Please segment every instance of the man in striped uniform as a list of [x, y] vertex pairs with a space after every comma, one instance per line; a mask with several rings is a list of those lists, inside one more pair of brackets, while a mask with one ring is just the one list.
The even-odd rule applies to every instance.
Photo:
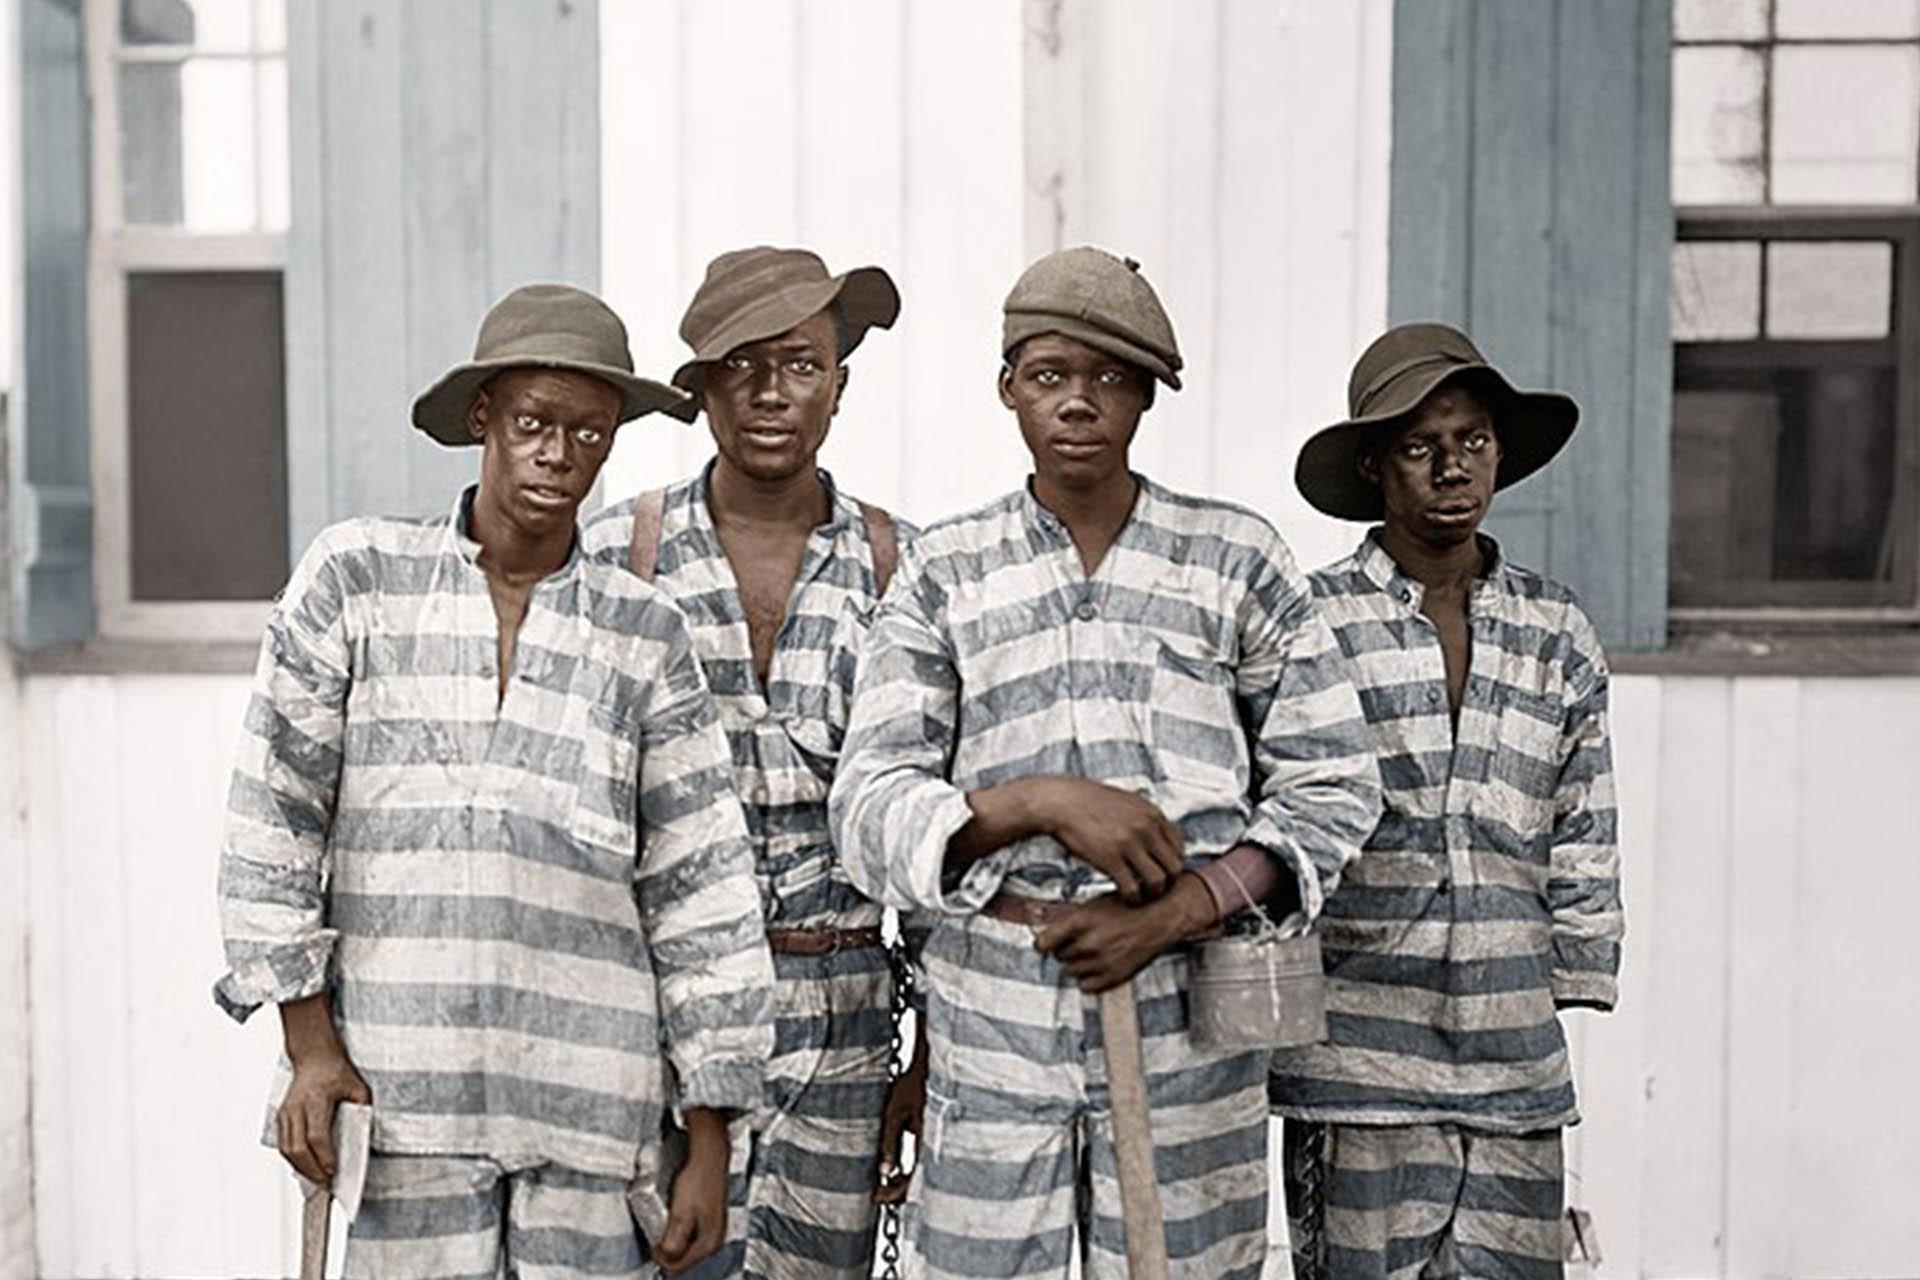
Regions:
[[1495, 491], [1546, 465], [1574, 430], [1578, 409], [1565, 395], [1516, 392], [1459, 331], [1431, 323], [1392, 329], [1361, 355], [1350, 384], [1351, 418], [1312, 437], [1298, 457], [1297, 487], [1318, 509], [1341, 518], [1380, 521], [1352, 555], [1313, 575], [1313, 590], [1355, 672], [1386, 785], [1386, 815], [1327, 907], [1321, 930], [1328, 973], [1329, 1043], [1276, 1054], [1271, 1096], [1288, 1121], [1285, 1172], [1298, 1276], [1347, 1279], [1405, 1276], [1554, 1277], [1562, 1274], [1562, 1128], [1578, 1118], [1558, 1008], [1612, 1006], [1622, 930], [1604, 654], [1594, 629], [1566, 587], [1510, 563], [1478, 528]]
[[717, 454], [695, 477], [617, 504], [587, 523], [587, 553], [645, 576], [682, 606], [730, 743], [736, 783], [744, 803], [777, 978], [777, 1048], [752, 1143], [738, 1142], [728, 1247], [701, 1269], [702, 1275], [866, 1280], [872, 1264], [882, 1111], [888, 1100], [893, 981], [881, 932], [882, 908], [851, 886], [834, 861], [825, 805], [847, 719], [857, 643], [885, 586], [902, 532], [889, 515], [840, 491], [816, 462], [848, 380], [847, 358], [871, 327], [889, 327], [898, 313], [898, 294], [884, 269], [868, 266], [832, 277], [816, 254], [758, 246], [724, 254], [713, 261], [680, 326], [694, 356], [673, 377], [704, 409]]
[[[929, 1276], [1065, 1276], [1076, 1251], [1089, 1278], [1126, 1275], [1129, 1232], [1162, 1231], [1173, 1275], [1213, 1280], [1261, 1273], [1267, 1207], [1265, 1053], [1198, 1050], [1186, 1032], [1187, 941], [1247, 903], [1235, 884], [1265, 867], [1287, 914], [1311, 919], [1378, 816], [1378, 779], [1356, 697], [1336, 648], [1284, 543], [1261, 517], [1223, 503], [1174, 493], [1128, 470], [1128, 446], [1159, 381], [1177, 390], [1180, 359], [1169, 320], [1135, 263], [1084, 247], [1048, 256], [1030, 267], [1007, 298], [999, 388], [1034, 460], [1030, 483], [992, 504], [931, 526], [909, 547], [868, 639], [831, 809], [840, 857], [856, 883], [890, 903], [934, 917], [924, 954], [931, 1061], [912, 1247]], [[1119, 1193], [1103, 1021], [1094, 994], [1132, 980], [1158, 1187], [1164, 1222], [1125, 1221]]]
[[[580, 553], [574, 517], [622, 420], [684, 403], [673, 389], [633, 376], [624, 327], [596, 297], [555, 285], [511, 292], [485, 318], [474, 355], [414, 402], [413, 423], [445, 445], [481, 444], [480, 478], [438, 519], [355, 519], [322, 531], [298, 566], [269, 621], [231, 790], [219, 885], [229, 968], [215, 995], [235, 1018], [278, 1004], [287, 1051], [270, 1128], [288, 1162], [316, 1184], [335, 1173], [330, 1121], [340, 1101], [372, 1102], [374, 1130], [363, 1201], [348, 1233], [349, 1276], [553, 1275], [640, 1276], [684, 1269], [723, 1239], [729, 1115], [757, 1105], [771, 1042], [771, 971], [727, 749], [681, 613], [658, 590]], [[657, 1239], [637, 1238], [627, 1194], [634, 1180], [670, 1207]], [[681, 1108], [689, 1138], [678, 1176], [663, 1167], [663, 1112]]]

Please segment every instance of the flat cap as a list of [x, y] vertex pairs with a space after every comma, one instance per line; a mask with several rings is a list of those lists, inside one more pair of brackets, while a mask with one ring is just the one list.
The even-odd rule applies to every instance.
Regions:
[[1179, 390], [1182, 363], [1172, 325], [1153, 288], [1139, 272], [1139, 263], [1088, 245], [1054, 252], [1029, 265], [1005, 300], [1002, 351], [1005, 356], [1026, 339], [1048, 332], [1058, 333], [1143, 368], [1172, 389]]

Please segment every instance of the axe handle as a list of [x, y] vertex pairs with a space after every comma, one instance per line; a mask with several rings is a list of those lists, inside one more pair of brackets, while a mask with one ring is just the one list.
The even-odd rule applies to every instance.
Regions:
[[1167, 1280], [1168, 1266], [1159, 1189], [1153, 1158], [1153, 1144], [1146, 1094], [1143, 1054], [1134, 985], [1131, 980], [1098, 995], [1110, 1097], [1112, 1122], [1130, 1280]]
[[331, 1193], [327, 1186], [305, 1188], [302, 1217], [302, 1245], [300, 1271], [300, 1280], [324, 1280], [327, 1262]]

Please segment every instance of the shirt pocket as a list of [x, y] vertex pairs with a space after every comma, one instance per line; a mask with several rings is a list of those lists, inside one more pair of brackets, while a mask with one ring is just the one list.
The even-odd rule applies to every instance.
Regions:
[[1202, 640], [1183, 636], [1172, 639], [1157, 637], [1151, 678], [1148, 685], [1150, 733], [1156, 771], [1168, 782], [1201, 790], [1209, 794], [1244, 799], [1248, 790], [1247, 742], [1238, 715], [1233, 668]]
[[1507, 851], [1544, 861], [1550, 844], [1556, 789], [1561, 768], [1563, 710], [1558, 698], [1516, 691], [1509, 693], [1499, 715], [1496, 741], [1490, 747], [1487, 781], [1481, 790], [1480, 812], [1494, 823], [1493, 839]]
[[596, 848], [631, 860], [637, 854], [639, 745], [639, 729], [630, 720], [598, 704], [591, 706], [581, 742], [580, 761], [569, 828], [571, 836]]

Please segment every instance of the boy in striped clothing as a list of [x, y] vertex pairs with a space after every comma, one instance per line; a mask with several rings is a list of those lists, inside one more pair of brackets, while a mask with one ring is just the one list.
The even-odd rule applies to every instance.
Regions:
[[[623, 420], [685, 403], [674, 389], [633, 376], [624, 327], [599, 300], [572, 288], [537, 284], [511, 292], [485, 318], [472, 362], [458, 366], [414, 402], [414, 425], [445, 445], [481, 444], [480, 478], [438, 519], [354, 519], [321, 532], [294, 573], [269, 622], [231, 789], [219, 884], [229, 969], [215, 995], [235, 1018], [276, 1003], [287, 1046], [271, 1127], [280, 1152], [313, 1183], [332, 1178], [331, 1120], [340, 1101], [372, 1102], [373, 1134], [363, 1199], [348, 1232], [347, 1275], [389, 1277], [483, 1275], [641, 1277], [685, 1269], [723, 1240], [729, 1116], [757, 1105], [772, 1038], [772, 975], [727, 748], [682, 614], [646, 582], [582, 555], [574, 518]], [[633, 1181], [668, 1208], [659, 1239], [639, 1240], [627, 1200]], [[689, 1143], [677, 1176], [662, 1167], [663, 1114], [681, 1109]]]
[[[892, 905], [932, 916], [924, 957], [930, 1066], [912, 1250], [927, 1276], [1065, 1277], [1076, 1251], [1089, 1278], [1125, 1275], [1130, 1231], [1162, 1232], [1173, 1275], [1208, 1280], [1259, 1276], [1266, 1244], [1266, 1053], [1198, 1050], [1187, 1035], [1187, 941], [1246, 905], [1233, 876], [1279, 881], [1282, 913], [1311, 919], [1378, 816], [1378, 781], [1364, 722], [1338, 652], [1284, 543], [1262, 518], [1224, 503], [1174, 493], [1128, 470], [1128, 447], [1158, 381], [1177, 390], [1180, 361], [1170, 322], [1134, 263], [1085, 247], [1047, 256], [1028, 269], [1007, 299], [999, 387], [1034, 461], [1030, 483], [996, 502], [929, 527], [908, 549], [868, 638], [831, 808], [839, 854], [854, 882]], [[1137, 1017], [1163, 1222], [1126, 1222], [1119, 1193], [1105, 1039], [1096, 993], [1131, 982]]]
[[1516, 391], [1459, 331], [1432, 323], [1393, 328], [1362, 355], [1350, 380], [1351, 419], [1321, 431], [1302, 448], [1295, 475], [1300, 491], [1324, 513], [1377, 522], [1354, 554], [1312, 575], [1313, 591], [1355, 673], [1386, 787], [1385, 816], [1327, 907], [1320, 930], [1328, 972], [1328, 1043], [1276, 1053], [1271, 1097], [1286, 1123], [1285, 1176], [1297, 1276], [1365, 1280], [1393, 1276], [1556, 1277], [1562, 1274], [1562, 1129], [1578, 1118], [1558, 1008], [1612, 1007], [1622, 931], [1604, 654], [1594, 629], [1566, 587], [1510, 563], [1479, 527], [1494, 493], [1547, 464], [1574, 430], [1578, 409], [1563, 394]]
[[890, 327], [900, 304], [888, 273], [870, 265], [835, 276], [808, 250], [755, 247], [719, 255], [688, 307], [680, 331], [694, 353], [673, 379], [699, 398], [717, 453], [698, 475], [615, 505], [588, 522], [582, 537], [589, 556], [633, 569], [681, 605], [730, 745], [736, 784], [744, 804], [776, 974], [777, 1049], [751, 1141], [737, 1141], [728, 1243], [697, 1274], [811, 1280], [865, 1280], [872, 1268], [883, 1111], [888, 1103], [893, 981], [881, 931], [882, 908], [848, 883], [833, 855], [825, 804], [845, 728], [858, 643], [891, 571], [904, 530], [889, 515], [842, 492], [816, 463], [849, 377], [845, 360], [872, 327]]

